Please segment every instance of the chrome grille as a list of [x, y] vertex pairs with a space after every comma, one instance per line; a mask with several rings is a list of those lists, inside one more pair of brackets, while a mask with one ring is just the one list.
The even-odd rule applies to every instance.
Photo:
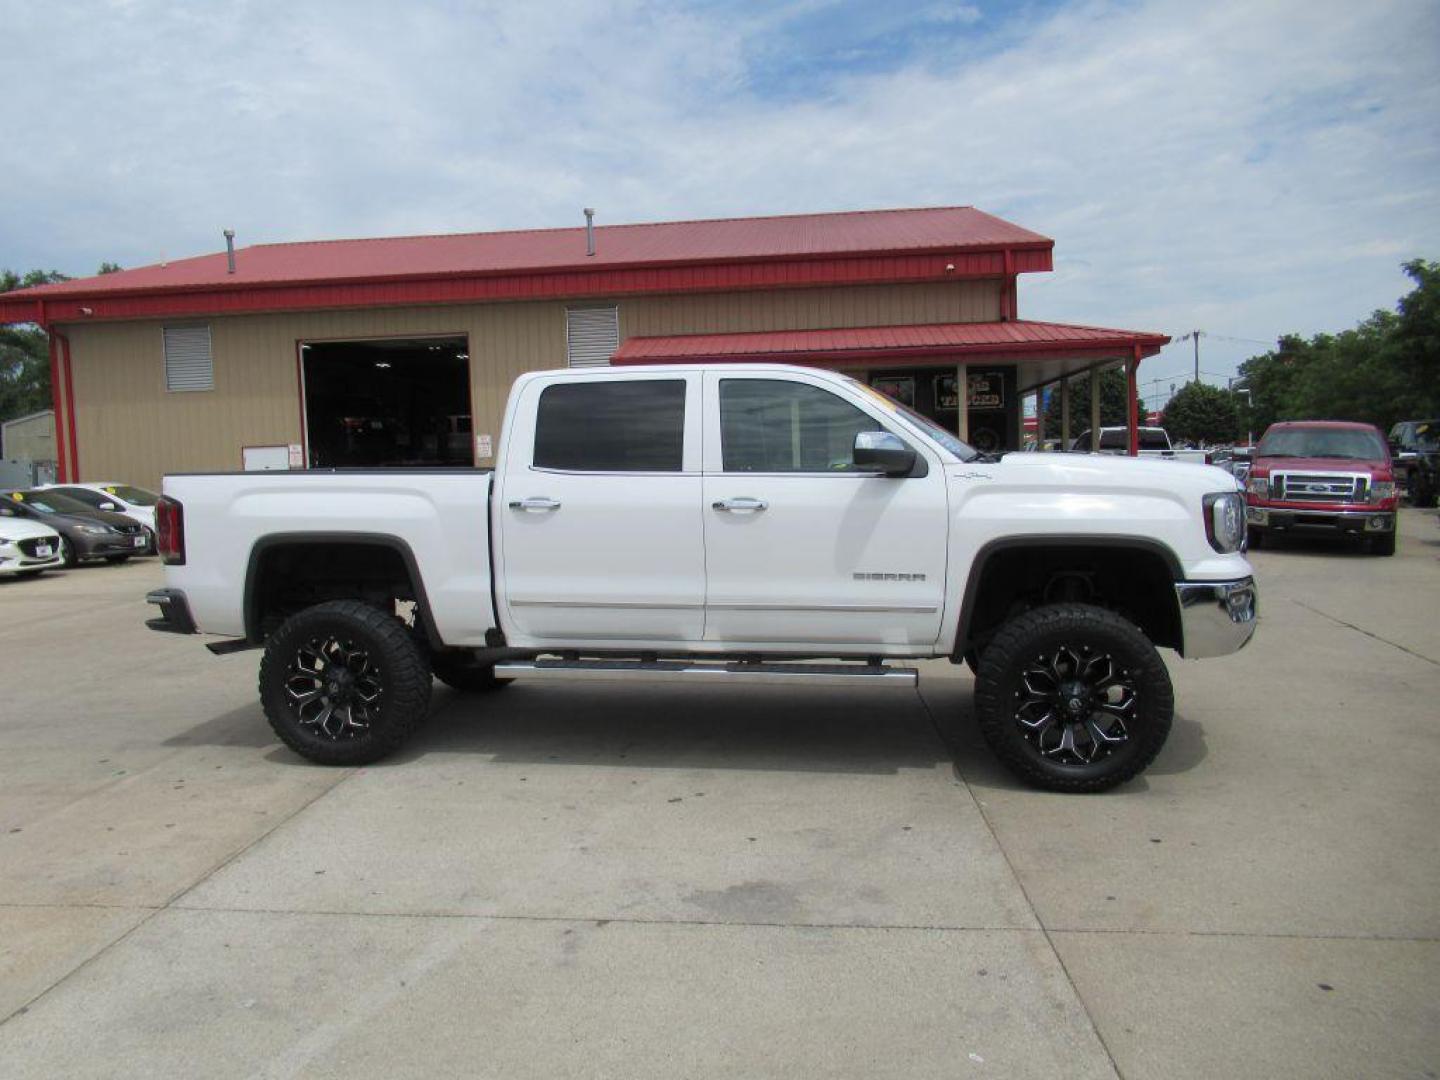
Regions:
[[1272, 478], [1272, 498], [1283, 501], [1350, 504], [1367, 502], [1369, 477], [1363, 474], [1341, 473], [1276, 473]]

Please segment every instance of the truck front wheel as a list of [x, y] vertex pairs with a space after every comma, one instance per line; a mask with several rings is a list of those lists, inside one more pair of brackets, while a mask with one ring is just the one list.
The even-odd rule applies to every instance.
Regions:
[[1001, 627], [982, 654], [974, 694], [981, 733], [1002, 763], [1026, 783], [1054, 791], [1091, 792], [1106, 790], [1140, 774], [1159, 753], [1171, 729], [1174, 694], [1166, 667], [1153, 645], [1138, 628], [1112, 611], [1086, 604], [1056, 604], [1033, 609]]
[[391, 614], [358, 601], [331, 601], [311, 607], [288, 618], [268, 639], [260, 667], [259, 688], [264, 711], [276, 735], [293, 750], [309, 760], [323, 765], [352, 766], [371, 763], [392, 753], [426, 717], [432, 683], [424, 656], [406, 627]]

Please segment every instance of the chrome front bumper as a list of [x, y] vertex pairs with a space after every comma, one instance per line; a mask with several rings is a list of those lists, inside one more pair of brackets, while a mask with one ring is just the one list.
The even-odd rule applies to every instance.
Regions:
[[1181, 655], [1189, 659], [1214, 657], [1238, 651], [1248, 643], [1254, 632], [1258, 615], [1258, 594], [1253, 578], [1247, 577], [1239, 580], [1226, 582], [1182, 582], [1175, 585], [1181, 619], [1182, 639]]

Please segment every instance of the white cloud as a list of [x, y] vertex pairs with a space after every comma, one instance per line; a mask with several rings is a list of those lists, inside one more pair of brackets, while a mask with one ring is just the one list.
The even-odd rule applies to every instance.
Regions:
[[[191, 6], [139, 0], [122, 4], [4, 5], [0, 63], [8, 131], [0, 152], [0, 265], [88, 270], [102, 258], [131, 264], [218, 248], [220, 227], [236, 226], [241, 242], [578, 223], [580, 206], [597, 205], [602, 221], [969, 202], [1057, 238], [1057, 272], [1022, 281], [1022, 312], [1041, 317], [1169, 330], [1208, 329], [1203, 367], [1223, 372], [1253, 346], [1218, 340], [1344, 327], [1403, 292], [1400, 259], [1440, 253], [1440, 83], [1436, 62], [1440, 8], [1411, 2], [1079, 3], [994, 26], [964, 3], [916, 8], [924, 25], [953, 25], [876, 70], [857, 65], [776, 97], [765, 73], [801, 46], [806, 20], [854, 18], [845, 10], [809, 0], [780, 7], [590, 0], [573, 3], [242, 3]], [[1148, 379], [1188, 368], [1188, 345], [1149, 363]], [[854, 27], [854, 55], [884, 53]]]

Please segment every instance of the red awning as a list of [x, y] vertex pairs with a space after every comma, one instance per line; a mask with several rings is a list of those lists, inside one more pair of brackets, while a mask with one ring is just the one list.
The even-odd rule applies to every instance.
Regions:
[[612, 358], [615, 365], [738, 362], [781, 362], [829, 368], [931, 366], [941, 361], [973, 363], [999, 362], [1016, 363], [1020, 393], [1106, 362], [1153, 356], [1171, 339], [1163, 334], [1087, 326], [1017, 320], [1010, 321], [646, 337], [632, 337], [623, 342]]

